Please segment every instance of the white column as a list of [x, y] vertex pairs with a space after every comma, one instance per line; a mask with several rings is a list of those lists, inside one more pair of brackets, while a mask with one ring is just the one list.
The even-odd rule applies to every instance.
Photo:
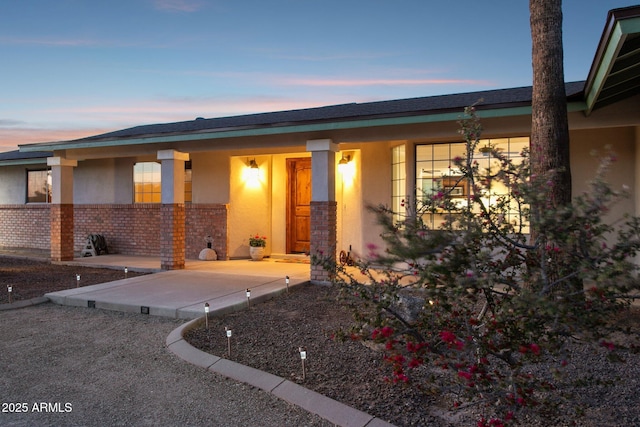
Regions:
[[312, 192], [311, 201], [335, 201], [335, 153], [339, 151], [339, 147], [330, 139], [319, 139], [317, 140], [308, 140], [306, 144], [307, 151], [312, 152]]
[[184, 168], [185, 162], [189, 160], [189, 154], [176, 151], [177, 150], [159, 150], [156, 157], [161, 161], [161, 200], [162, 204], [184, 204], [184, 183], [185, 175]]
[[52, 204], [73, 204], [73, 168], [77, 166], [77, 161], [59, 157], [49, 157], [47, 160], [47, 165], [51, 167], [52, 187]]

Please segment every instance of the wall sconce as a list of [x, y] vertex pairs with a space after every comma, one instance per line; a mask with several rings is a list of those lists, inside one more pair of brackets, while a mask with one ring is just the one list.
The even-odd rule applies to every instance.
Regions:
[[259, 180], [260, 176], [260, 171], [259, 167], [256, 162], [255, 159], [253, 159], [249, 161], [247, 168], [247, 178], [255, 180]]
[[349, 155], [344, 156], [343, 152], [342, 157], [338, 163], [338, 171], [342, 174], [344, 174], [348, 168], [348, 165], [351, 160], [351, 156]]

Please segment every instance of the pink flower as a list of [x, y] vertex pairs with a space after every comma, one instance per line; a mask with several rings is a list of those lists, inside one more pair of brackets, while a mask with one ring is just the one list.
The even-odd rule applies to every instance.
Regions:
[[600, 344], [600, 346], [604, 347], [609, 350], [613, 350], [615, 349], [615, 345], [613, 342], [603, 341]]
[[440, 337], [444, 342], [445, 342], [449, 344], [453, 343], [456, 339], [456, 335], [451, 332], [446, 330], [439, 333]]
[[381, 331], [382, 336], [386, 338], [391, 337], [394, 331], [394, 330], [392, 327], [388, 326], [384, 326]]
[[537, 344], [533, 343], [529, 346], [529, 347], [533, 354], [538, 355], [540, 354], [540, 348]]
[[459, 371], [458, 373], [458, 377], [463, 378], [467, 380], [471, 380], [472, 376], [473, 375], [469, 372], [463, 371]]

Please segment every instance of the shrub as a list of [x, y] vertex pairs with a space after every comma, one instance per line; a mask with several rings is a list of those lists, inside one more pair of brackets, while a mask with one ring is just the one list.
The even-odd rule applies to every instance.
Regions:
[[[640, 224], [638, 218], [625, 216], [608, 223], [604, 220], [613, 205], [626, 195], [626, 190], [614, 191], [604, 179], [616, 156], [607, 152], [587, 192], [574, 198], [571, 206], [550, 206], [545, 196], [551, 176], [531, 176], [528, 152], [522, 153], [523, 161], [516, 163], [495, 147], [487, 147], [493, 161], [491, 169], [481, 169], [475, 159], [482, 129], [473, 107], [468, 107], [460, 124], [467, 148], [465, 156], [453, 162], [470, 189], [464, 204], [443, 187], [416, 200], [405, 200], [405, 212], [393, 212], [384, 206], [370, 207], [381, 226], [385, 248], [370, 245], [368, 259], [356, 261], [356, 269], [337, 264], [334, 259], [316, 256], [313, 260], [332, 272], [346, 302], [354, 308], [355, 318], [354, 330], [363, 338], [380, 343], [391, 368], [388, 380], [448, 396], [454, 408], [476, 405], [483, 411], [478, 426], [501, 425], [514, 420], [522, 410], [551, 411], [562, 402], [562, 395], [555, 387], [555, 380], [570, 359], [569, 344], [577, 340], [599, 344], [612, 358], [629, 343], [616, 334], [625, 330], [625, 325], [617, 322], [639, 288], [633, 258], [640, 247]], [[488, 203], [486, 197], [497, 184], [509, 190]], [[437, 228], [428, 228], [424, 215], [438, 215], [443, 220]]]

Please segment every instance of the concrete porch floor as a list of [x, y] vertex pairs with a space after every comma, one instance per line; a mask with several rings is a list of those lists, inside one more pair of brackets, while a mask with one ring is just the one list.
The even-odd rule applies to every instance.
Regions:
[[[119, 269], [132, 271], [155, 272], [153, 274], [129, 278], [102, 284], [77, 288], [45, 294], [52, 302], [62, 305], [89, 307], [186, 319], [194, 319], [204, 315], [204, 304], [209, 303], [211, 315], [242, 309], [251, 303], [257, 303], [287, 290], [286, 277], [289, 276], [289, 287], [309, 282], [310, 264], [302, 263], [299, 258], [266, 258], [262, 261], [241, 260], [219, 261], [186, 260], [185, 270], [161, 271], [159, 258], [118, 255], [102, 255], [97, 257], [78, 258], [61, 264]], [[248, 301], [246, 289], [250, 289], [250, 297]]]

